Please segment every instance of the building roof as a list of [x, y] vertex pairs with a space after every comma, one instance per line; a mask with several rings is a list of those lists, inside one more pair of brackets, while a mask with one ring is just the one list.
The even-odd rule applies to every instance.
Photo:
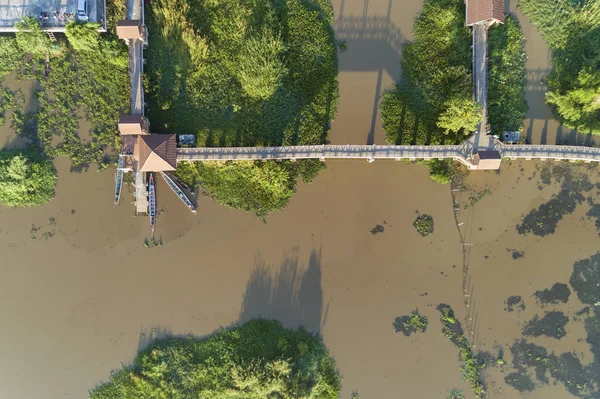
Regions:
[[497, 151], [480, 151], [474, 156], [473, 163], [477, 170], [496, 170], [500, 168], [501, 162], [501, 154]]
[[494, 21], [502, 23], [504, 22], [504, 0], [465, 0], [466, 4], [466, 25], [473, 25], [480, 22]]
[[121, 135], [144, 134], [146, 129], [145, 121], [141, 114], [134, 114], [130, 115], [121, 115], [119, 121], [118, 125], [119, 131]]
[[176, 134], [164, 135], [153, 134], [151, 135], [144, 135], [138, 136], [139, 158], [139, 171], [144, 172], [148, 172], [171, 171], [176, 169], [176, 161], [177, 157], [176, 150]]
[[116, 30], [119, 39], [137, 39], [142, 37], [142, 26], [140, 20], [122, 20], [117, 23]]

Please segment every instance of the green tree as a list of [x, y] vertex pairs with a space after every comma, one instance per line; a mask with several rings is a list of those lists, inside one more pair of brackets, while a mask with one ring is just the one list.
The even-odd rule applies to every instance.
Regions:
[[551, 91], [546, 94], [546, 99], [548, 103], [554, 105], [559, 113], [570, 125], [593, 129], [596, 128], [600, 129], [600, 71], [587, 68], [580, 71], [576, 85], [571, 89], [562, 94], [557, 91]]
[[11, 207], [28, 207], [42, 204], [47, 202], [53, 198], [56, 178], [56, 173], [51, 161], [35, 152], [22, 150], [5, 150], [0, 152], [0, 205]]
[[302, 329], [296, 331], [285, 329], [277, 321], [253, 320], [243, 326], [228, 330], [221, 330], [211, 337], [202, 340], [191, 338], [184, 339], [174, 338], [157, 341], [137, 355], [133, 367], [126, 367], [113, 374], [110, 381], [90, 391], [90, 399], [186, 398], [243, 399], [257, 399], [274, 398], [287, 399], [306, 398], [339, 399], [341, 383], [335, 365], [320, 337], [311, 334]]
[[98, 48], [99, 34], [98, 30], [99, 28], [99, 24], [93, 23], [78, 23], [74, 21], [71, 21], [66, 25], [65, 34], [71, 45], [76, 51], [94, 51]]
[[16, 36], [16, 42], [17, 44], [23, 52], [35, 55], [44, 54], [49, 51], [51, 44], [50, 40], [46, 33], [42, 29], [38, 21], [33, 17], [27, 17], [14, 25], [17, 29]]
[[245, 41], [240, 53], [239, 62], [239, 66], [236, 71], [239, 80], [245, 93], [250, 97], [265, 100], [270, 98], [281, 85], [287, 70], [281, 58], [285, 48], [284, 44], [279, 35], [274, 35], [266, 28], [256, 37], [251, 37]]
[[457, 133], [461, 131], [466, 135], [476, 130], [478, 125], [481, 121], [483, 111], [481, 106], [471, 98], [467, 97], [459, 97], [448, 100], [444, 105], [445, 110], [438, 116], [437, 126], [442, 129], [444, 129], [446, 134], [449, 134], [450, 132]]

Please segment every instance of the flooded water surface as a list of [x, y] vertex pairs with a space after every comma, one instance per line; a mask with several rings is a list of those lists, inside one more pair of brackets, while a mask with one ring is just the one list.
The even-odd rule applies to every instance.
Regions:
[[[10, 398], [43, 398], [86, 397], [88, 389], [109, 378], [110, 371], [132, 361], [138, 349], [160, 336], [193, 334], [199, 336], [257, 317], [274, 318], [291, 327], [303, 326], [321, 334], [336, 360], [343, 379], [342, 398], [349, 399], [354, 391], [362, 398], [446, 398], [450, 389], [459, 388], [471, 399], [470, 385], [462, 380], [457, 347], [443, 334], [438, 304], [451, 305], [476, 355], [490, 359], [482, 374], [490, 398], [554, 398], [585, 397], [594, 386], [583, 386], [578, 378], [588, 378], [596, 361], [586, 325], [593, 325], [595, 289], [574, 272], [592, 272], [599, 246], [600, 194], [597, 187], [598, 170], [582, 165], [530, 161], [503, 163], [500, 172], [473, 172], [452, 188], [431, 182], [424, 167], [403, 162], [327, 161], [328, 169], [310, 185], [301, 185], [287, 208], [262, 222], [251, 214], [221, 207], [201, 197], [194, 217], [159, 177], [157, 184], [158, 216], [156, 236], [164, 246], [146, 249], [142, 243], [151, 236], [147, 218], [133, 216], [132, 193], [124, 191], [120, 205], [113, 208], [114, 170], [69, 173], [69, 161], [56, 159], [59, 178], [55, 200], [34, 209], [0, 209], [0, 354], [0, 396]], [[340, 55], [340, 104], [330, 141], [336, 144], [385, 143], [378, 112], [378, 97], [399, 77], [402, 43], [411, 39], [412, 23], [423, 2], [419, 0], [334, 0], [338, 37], [347, 42], [347, 50]], [[541, 142], [545, 123], [547, 143], [555, 141], [555, 124], [540, 95], [529, 92], [530, 111], [526, 125], [534, 142]], [[534, 29], [519, 16], [528, 39], [529, 69], [548, 68], [548, 53]], [[395, 331], [394, 320], [415, 310], [428, 319], [427, 331], [407, 336]], [[419, 215], [433, 216], [434, 233], [422, 237], [412, 224]], [[1, 132], [3, 144], [10, 133], [5, 126]]]

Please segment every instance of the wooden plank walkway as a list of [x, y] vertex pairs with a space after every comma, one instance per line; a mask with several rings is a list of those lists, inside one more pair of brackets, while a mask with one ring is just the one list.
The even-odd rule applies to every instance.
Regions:
[[600, 162], [600, 148], [579, 146], [549, 145], [503, 145], [499, 143], [495, 147], [501, 154], [503, 158], [518, 159], [549, 159], [575, 161]]

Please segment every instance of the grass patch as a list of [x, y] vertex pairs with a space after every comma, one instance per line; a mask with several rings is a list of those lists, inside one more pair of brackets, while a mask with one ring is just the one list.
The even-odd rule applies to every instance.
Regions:
[[[202, 0], [193, 4], [185, 0], [160, 0], [147, 5], [146, 14], [150, 35], [150, 44], [147, 52], [148, 62], [145, 75], [149, 115], [155, 133], [194, 133], [198, 146], [254, 146], [324, 144], [336, 113], [338, 94], [338, 62], [333, 30], [333, 10], [329, 0], [291, 0], [284, 2], [273, 0]], [[254, 212], [261, 217], [284, 207], [295, 191], [297, 178], [310, 182], [325, 166], [317, 160], [300, 160], [296, 162], [255, 162], [202, 163], [182, 165], [177, 171], [177, 176], [190, 186], [199, 185], [204, 193], [223, 205]], [[252, 180], [250, 184], [242, 184], [245, 178]]]
[[278, 321], [253, 320], [243, 326], [219, 331], [207, 339], [186, 338], [171, 338], [157, 341], [138, 354], [133, 365], [113, 373], [110, 381], [93, 389], [90, 393], [90, 399], [179, 397], [184, 398], [198, 397], [227, 398], [279, 398], [286, 399], [305, 397], [337, 399], [340, 394], [341, 380], [336, 370], [336, 366], [321, 338], [310, 333], [301, 328], [295, 331], [283, 328]]
[[423, 3], [423, 9], [416, 19], [413, 27], [414, 41], [403, 45], [402, 70], [402, 78], [394, 88], [384, 94], [381, 104], [382, 120], [387, 142], [391, 144], [407, 144], [420, 145], [457, 143], [463, 141], [473, 128], [472, 124], [480, 120], [481, 114], [473, 100], [472, 67], [471, 42], [470, 29], [464, 26], [465, 5], [463, 0], [430, 0]]

